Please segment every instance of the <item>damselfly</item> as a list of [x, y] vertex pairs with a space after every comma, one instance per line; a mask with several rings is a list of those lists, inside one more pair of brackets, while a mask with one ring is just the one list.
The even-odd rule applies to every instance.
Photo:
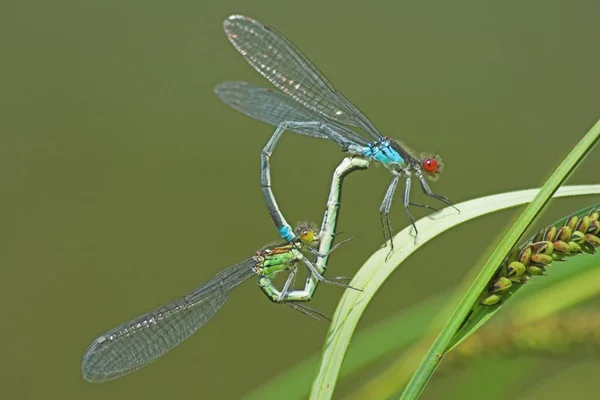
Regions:
[[219, 273], [204, 285], [185, 296], [115, 328], [97, 338], [88, 349], [84, 357], [82, 368], [84, 379], [93, 382], [99, 382], [114, 379], [134, 371], [149, 363], [173, 348], [191, 335], [208, 321], [221, 307], [227, 299], [232, 289], [257, 274], [260, 287], [272, 301], [280, 301], [282, 294], [271, 284], [271, 278], [280, 272], [294, 268], [299, 259], [299, 252], [291, 243], [279, 246], [269, 247], [257, 251], [255, 255]]
[[[418, 179], [424, 193], [448, 205], [454, 206], [446, 197], [432, 193], [425, 177], [434, 181], [438, 178], [443, 166], [441, 159], [438, 155], [418, 154], [403, 143], [382, 135], [364, 113], [343, 96], [306, 56], [301, 53], [291, 42], [273, 28], [246, 16], [232, 15], [224, 23], [224, 29], [231, 43], [257, 71], [281, 91], [257, 87], [245, 82], [228, 82], [218, 85], [215, 90], [220, 99], [234, 108], [252, 117], [278, 127], [263, 150], [261, 160], [261, 186], [272, 217], [280, 214], [271, 189], [269, 158], [284, 131], [288, 130], [308, 136], [331, 139], [339, 144], [343, 151], [383, 164], [391, 171], [393, 177], [380, 207], [380, 216], [385, 240], [391, 239], [392, 231], [389, 215], [395, 191], [402, 176], [405, 178], [404, 207], [415, 230], [415, 240], [418, 232], [409, 206], [417, 206], [437, 210], [432, 206], [410, 202], [411, 177], [413, 173]], [[273, 219], [284, 239], [289, 241], [293, 240], [293, 230], [289, 225]], [[370, 136], [369, 141], [348, 127], [358, 127]]]
[[[258, 276], [258, 284], [267, 297], [273, 302], [285, 304], [313, 318], [323, 314], [301, 303], [311, 300], [314, 294], [321, 276], [325, 272], [328, 255], [343, 242], [333, 246], [339, 208], [339, 197], [344, 176], [357, 169], [367, 168], [368, 164], [365, 160], [345, 158], [336, 170], [332, 184], [320, 232], [315, 231], [310, 225], [301, 225], [295, 232], [296, 242], [272, 246], [261, 249], [253, 256], [217, 274], [205, 284], [187, 295], [117, 327], [98, 337], [88, 348], [83, 359], [82, 370], [84, 378], [91, 382], [101, 382], [118, 378], [134, 371], [150, 363], [184, 341], [210, 320], [223, 305], [233, 289], [253, 276]], [[300, 251], [318, 246], [318, 257], [313, 269], [318, 272], [316, 276], [311, 268], [304, 289], [294, 290], [294, 278], [296, 274], [298, 262], [307, 260]], [[273, 285], [272, 278], [284, 271], [290, 272], [281, 291]]]

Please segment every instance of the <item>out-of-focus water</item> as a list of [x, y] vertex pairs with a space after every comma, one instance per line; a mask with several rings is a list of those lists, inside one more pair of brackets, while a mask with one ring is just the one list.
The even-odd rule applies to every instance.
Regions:
[[[94, 338], [112, 327], [192, 290], [221, 269], [252, 255], [256, 249], [277, 237], [259, 191], [259, 153], [273, 130], [221, 104], [211, 90], [221, 81], [241, 79], [268, 85], [227, 42], [220, 23], [231, 13], [244, 13], [278, 28], [306, 53], [346, 96], [364, 110], [384, 134], [403, 140], [420, 151], [440, 152], [445, 162], [445, 171], [433, 189], [457, 202], [493, 193], [539, 186], [600, 115], [599, 5], [593, 1], [476, 2], [302, 1], [296, 2], [111, 1], [11, 1], [0, 4], [0, 252], [2, 313], [0, 379], [4, 399], [109, 399], [236, 398], [320, 349], [328, 326], [266, 301], [252, 282], [240, 287], [217, 316], [192, 339], [150, 367], [115, 382], [95, 386], [82, 380], [80, 369], [82, 354]], [[440, 237], [409, 260], [382, 289], [362, 320], [363, 327], [460, 281], [519, 211], [513, 210], [466, 224]], [[284, 136], [272, 160], [274, 190], [288, 220], [320, 220], [332, 171], [342, 156], [336, 144], [289, 134]], [[350, 276], [383, 241], [377, 212], [391, 176], [382, 168], [373, 168], [347, 178], [339, 228], [356, 239], [331, 257], [330, 272]], [[573, 373], [526, 398], [560, 398], [595, 382]], [[556, 201], [543, 217], [546, 222], [596, 200], [592, 198]], [[331, 315], [342, 290], [321, 286], [313, 306]], [[596, 151], [573, 176], [569, 183], [598, 183]], [[436, 399], [457, 381], [445, 378], [433, 381], [425, 396]], [[399, 200], [391, 212], [396, 231], [408, 224]], [[339, 385], [340, 398], [362, 379]], [[456, 257], [466, 244], [475, 251]]]

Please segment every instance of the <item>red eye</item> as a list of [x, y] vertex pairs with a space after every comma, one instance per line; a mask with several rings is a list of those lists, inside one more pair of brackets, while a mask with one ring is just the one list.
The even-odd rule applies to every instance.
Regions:
[[437, 171], [439, 166], [438, 161], [433, 158], [428, 158], [423, 161], [422, 165], [424, 170], [429, 173], [433, 173]]

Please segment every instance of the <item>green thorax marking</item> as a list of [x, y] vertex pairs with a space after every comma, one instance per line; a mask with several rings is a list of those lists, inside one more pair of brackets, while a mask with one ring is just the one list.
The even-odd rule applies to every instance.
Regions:
[[281, 245], [283, 246], [278, 246], [261, 249], [255, 255], [258, 261], [258, 265], [255, 267], [258, 274], [267, 277], [273, 277], [278, 273], [292, 268], [296, 262], [304, 256], [292, 245]]

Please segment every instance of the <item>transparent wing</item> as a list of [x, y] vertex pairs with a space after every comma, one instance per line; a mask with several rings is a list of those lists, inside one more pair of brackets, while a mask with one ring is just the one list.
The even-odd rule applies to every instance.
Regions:
[[[216, 95], [225, 103], [237, 110], [251, 117], [275, 126], [283, 122], [322, 122], [327, 124], [343, 135], [362, 145], [368, 145], [364, 138], [347, 128], [330, 121], [325, 120], [320, 114], [301, 105], [280, 91], [266, 88], [257, 87], [249, 83], [241, 81], [233, 81], [219, 84], [215, 89]], [[327, 139], [328, 135], [311, 128], [294, 127], [291, 131], [308, 136]]]
[[223, 305], [232, 289], [255, 274], [252, 268], [257, 264], [256, 258], [250, 258], [219, 273], [204, 285], [185, 296], [115, 328], [96, 339], [89, 347], [84, 356], [82, 367], [83, 377], [90, 382], [101, 382], [117, 378], [141, 368], [172, 349], [194, 333], [208, 321]]
[[[302, 122], [323, 121], [323, 118], [318, 114], [304, 107], [298, 106], [287, 96], [281, 92], [271, 89], [256, 87], [246, 82], [240, 81], [234, 82], [225, 82], [218, 85], [215, 89], [216, 95], [225, 103], [237, 110], [251, 117], [267, 123], [276, 126], [283, 122], [290, 121]], [[292, 131], [302, 134], [319, 138], [327, 138], [327, 136], [314, 130], [296, 129]]]
[[290, 42], [273, 28], [245, 16], [237, 15], [231, 15], [223, 24], [228, 38], [233, 45], [257, 71], [282, 91], [306, 107], [321, 114], [331, 120], [350, 125], [357, 126], [363, 129], [374, 138], [378, 140], [382, 136], [368, 118], [355, 106], [339, 92], [335, 88], [310, 60], [305, 56]]

